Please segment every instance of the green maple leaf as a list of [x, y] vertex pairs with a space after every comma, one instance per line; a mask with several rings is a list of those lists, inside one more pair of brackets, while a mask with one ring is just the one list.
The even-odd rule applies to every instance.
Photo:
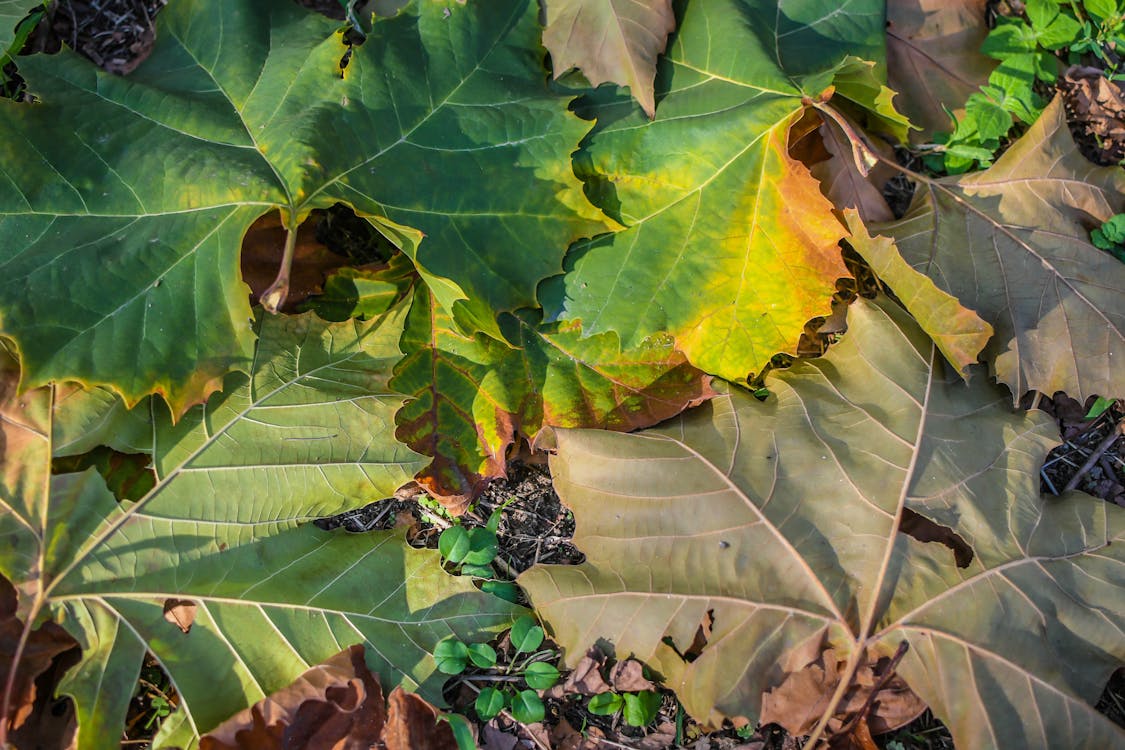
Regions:
[[[627, 349], [656, 334], [669, 333], [694, 366], [735, 381], [761, 369], [776, 352], [794, 350], [806, 321], [827, 312], [837, 277], [846, 276], [836, 244], [845, 233], [807, 170], [787, 155], [788, 128], [804, 111], [810, 98], [822, 97], [839, 71], [847, 77], [849, 95], [879, 97], [880, 86], [858, 85], [855, 57], [879, 59], [882, 46], [882, 3], [865, 0], [836, 9], [815, 3], [772, 3], [743, 0], [720, 0], [689, 5], [657, 78], [658, 118], [651, 122], [629, 102], [594, 105], [589, 111], [599, 122], [578, 162], [596, 199], [629, 227], [625, 231], [579, 244], [570, 253], [566, 278], [544, 287], [540, 297], [550, 317], [581, 321], [585, 333], [616, 331]], [[887, 102], [863, 101], [864, 105], [885, 116]]]
[[[156, 484], [136, 502], [115, 500], [96, 471], [50, 476], [54, 443], [77, 447], [81, 424], [92, 426], [90, 440], [99, 439], [98, 414], [110, 414], [99, 394], [70, 397], [53, 385], [14, 396], [15, 371], [5, 363], [0, 420], [4, 440], [0, 474], [0, 570], [21, 592], [19, 616], [29, 627], [49, 618], [60, 622], [82, 645], [83, 657], [60, 688], [77, 700], [80, 747], [108, 747], [119, 741], [128, 703], [146, 650], [157, 656], [182, 699], [180, 712], [162, 730], [160, 745], [194, 746], [199, 736], [232, 714], [291, 682], [301, 672], [355, 642], [367, 643], [370, 664], [386, 687], [401, 684], [439, 701], [442, 681], [430, 652], [443, 637], [478, 639], [510, 622], [515, 607], [443, 572], [436, 552], [412, 550], [397, 533], [362, 535], [322, 531], [307, 522], [390, 496], [422, 466], [425, 459], [394, 439], [393, 414], [403, 400], [386, 386], [407, 310], [404, 304], [371, 321], [328, 324], [311, 315], [263, 319], [251, 375], [231, 374], [226, 389], [173, 424], [165, 408], [131, 418], [148, 422]], [[186, 633], [164, 614], [180, 600], [194, 605], [194, 622]]]
[[[313, 209], [344, 201], [369, 218], [408, 254], [438, 297], [467, 327], [495, 331], [494, 312], [532, 304], [539, 279], [558, 271], [568, 242], [604, 229], [605, 223], [583, 197], [568, 158], [587, 128], [546, 87], [535, 2], [514, 0], [458, 5], [415, 1], [394, 18], [380, 21], [340, 75], [345, 46], [334, 22], [288, 3], [269, 0], [182, 0], [160, 14], [158, 42], [146, 63], [127, 79], [99, 72], [72, 53], [20, 60], [37, 104], [0, 103], [0, 273], [0, 320], [20, 349], [25, 390], [63, 379], [110, 386], [132, 404], [151, 392], [163, 394], [178, 414], [217, 388], [227, 371], [249, 368], [254, 338], [246, 288], [239, 278], [239, 247], [244, 232], [258, 216], [278, 208], [290, 230]], [[517, 263], [509, 259], [514, 243], [537, 248]]]

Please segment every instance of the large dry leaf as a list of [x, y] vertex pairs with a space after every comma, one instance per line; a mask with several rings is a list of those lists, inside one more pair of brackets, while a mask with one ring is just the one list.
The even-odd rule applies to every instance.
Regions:
[[620, 217], [627, 230], [578, 244], [567, 257], [569, 271], [561, 281], [540, 286], [540, 299], [552, 319], [580, 320], [585, 334], [617, 331], [626, 350], [655, 335], [670, 334], [693, 366], [735, 381], [761, 369], [777, 351], [794, 351], [806, 321], [827, 313], [837, 277], [847, 276], [836, 245], [844, 232], [808, 170], [787, 155], [789, 128], [813, 99], [827, 91], [838, 73], [856, 76], [854, 58], [882, 56], [882, 3], [865, 0], [840, 6], [811, 3], [760, 3], [747, 0], [710, 0], [689, 4], [657, 78], [662, 116], [651, 122], [629, 102], [597, 102], [588, 110], [599, 122], [577, 161], [597, 202]]
[[[239, 709], [257, 702], [349, 643], [366, 642], [371, 666], [385, 686], [405, 684], [439, 701], [442, 682], [430, 652], [435, 644], [452, 633], [465, 640], [478, 640], [511, 622], [515, 606], [476, 590], [468, 580], [445, 575], [436, 552], [412, 550], [396, 532], [362, 535], [323, 532], [308, 522], [390, 496], [422, 467], [425, 459], [394, 439], [393, 415], [404, 399], [387, 387], [406, 313], [404, 304], [371, 321], [328, 324], [311, 315], [262, 319], [252, 375], [229, 375], [224, 390], [173, 424], [165, 407], [152, 403], [148, 418], [157, 485], [137, 502], [117, 502], [95, 471], [49, 476], [57, 389], [48, 386], [16, 397], [12, 370], [0, 382], [6, 390], [0, 405], [0, 539], [0, 571], [15, 583], [21, 594], [19, 616], [29, 627], [49, 618], [58, 621], [81, 645], [84, 657], [61, 688], [77, 702], [80, 747], [115, 746], [145, 651], [154, 653], [182, 698], [180, 710], [163, 725], [157, 747], [196, 747], [199, 736]], [[86, 417], [92, 413], [93, 393], [72, 402]]]
[[[872, 233], [893, 237], [905, 261], [994, 327], [996, 333], [982, 354], [997, 378], [1009, 386], [1017, 399], [1030, 389], [1048, 394], [1063, 391], [1081, 401], [1092, 395], [1125, 396], [1125, 265], [1090, 243], [1090, 231], [1125, 208], [1125, 171], [1117, 167], [1096, 167], [1078, 152], [1068, 129], [1061, 98], [1056, 98], [1035, 124], [988, 170], [968, 175], [921, 182], [909, 212], [897, 222], [870, 226]], [[912, 295], [908, 286], [895, 291]]]
[[551, 52], [555, 78], [577, 66], [593, 86], [609, 81], [628, 87], [649, 118], [655, 116], [654, 84], [657, 56], [664, 51], [668, 36], [676, 27], [671, 0], [546, 0], [546, 24], [543, 34], [543, 44]]
[[391, 386], [414, 397], [397, 413], [398, 437], [414, 449], [435, 459], [419, 476], [420, 483], [456, 511], [476, 496], [487, 481], [505, 475], [507, 453], [521, 436], [533, 441], [544, 426], [593, 427], [626, 431], [651, 426], [713, 395], [709, 377], [693, 367], [666, 339], [623, 351], [614, 332], [584, 338], [575, 325], [541, 324], [535, 315], [505, 316], [499, 321], [508, 341], [464, 335], [424, 289], [416, 293], [402, 342], [405, 358], [397, 364]]
[[[451, 5], [416, 0], [374, 27], [368, 44], [348, 49], [336, 22], [291, 3], [272, 0], [182, 0], [160, 13], [158, 40], [149, 59], [126, 79], [100, 71], [73, 53], [25, 58], [19, 63], [37, 104], [0, 100], [0, 316], [20, 351], [25, 389], [64, 379], [109, 386], [132, 404], [150, 393], [162, 393], [179, 414], [220, 386], [227, 371], [250, 369], [254, 343], [247, 287], [240, 278], [239, 254], [244, 233], [259, 216], [278, 210], [291, 230], [313, 210], [347, 202], [408, 254], [446, 307], [477, 328], [495, 329], [494, 311], [531, 305], [540, 279], [559, 272], [567, 244], [607, 228], [605, 218], [585, 200], [569, 158], [588, 128], [545, 86], [535, 0], [507, 0]], [[533, 249], [512, 262], [513, 244]], [[473, 180], [488, 189], [462, 189]], [[348, 51], [346, 75], [339, 64]]]
[[960, 114], [968, 96], [985, 83], [997, 62], [981, 53], [981, 46], [989, 31], [985, 16], [987, 0], [887, 0], [887, 52], [889, 86], [900, 94], [896, 102], [915, 124], [923, 128], [913, 136], [920, 141], [929, 140], [935, 132], [952, 130], [952, 122], [945, 109]]
[[[892, 302], [854, 304], [847, 336], [822, 359], [804, 360], [766, 380], [772, 394], [763, 403], [736, 389], [663, 427], [630, 435], [561, 429], [552, 469], [560, 496], [576, 512], [576, 543], [588, 558], [580, 567], [537, 565], [519, 579], [572, 664], [600, 637], [656, 669], [693, 715], [714, 725], [726, 718], [759, 719], [763, 694], [806, 666], [808, 659], [794, 659], [822, 642], [849, 663], [840, 684], [848, 685], [865, 659], [892, 655], [904, 640], [910, 647], [897, 672], [951, 729], [958, 748], [1125, 748], [1125, 734], [1092, 707], [1112, 671], [1124, 662], [1125, 511], [1076, 492], [1046, 501], [1039, 496], [1039, 465], [1054, 441], [1052, 421], [1041, 413], [1013, 413], [1007, 393], [980, 377], [964, 385], [929, 338]], [[966, 545], [973, 558], [960, 568], [953, 551], [940, 541], [923, 542], [903, 532], [921, 522], [953, 546]], [[695, 659], [685, 658], [702, 624], [712, 627]], [[826, 722], [844, 696], [836, 693], [819, 715]]]

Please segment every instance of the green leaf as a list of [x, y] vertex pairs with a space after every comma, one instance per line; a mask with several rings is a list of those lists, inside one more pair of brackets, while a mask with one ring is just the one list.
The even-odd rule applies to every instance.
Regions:
[[536, 622], [535, 618], [529, 615], [523, 615], [513, 623], [509, 636], [512, 645], [517, 653], [527, 653], [532, 652], [540, 646], [544, 639], [544, 631]]
[[1091, 406], [1083, 419], [1090, 420], [1095, 419], [1100, 416], [1116, 403], [1116, 399], [1109, 399], [1099, 396]]
[[[1092, 707], [1108, 678], [1125, 657], [1125, 602], [1117, 594], [1125, 557], [1125, 511], [1077, 492], [1044, 501], [1039, 494], [1039, 464], [1057, 440], [1057, 426], [1042, 412], [1012, 412], [1008, 393], [979, 377], [965, 385], [925, 334], [893, 303], [858, 300], [849, 311], [849, 333], [820, 359], [803, 360], [766, 378], [771, 394], [763, 403], [736, 389], [663, 427], [631, 435], [559, 429], [552, 467], [556, 488], [577, 519], [575, 543], [588, 557], [580, 567], [536, 565], [519, 579], [572, 666], [600, 638], [647, 664], [674, 688], [689, 714], [715, 726], [725, 718], [758, 720], [763, 692], [779, 684], [778, 668], [794, 674], [828, 647], [855, 669], [869, 655], [890, 655], [905, 640], [910, 646], [897, 672], [951, 730], [957, 747], [1125, 747], [1125, 734]], [[842, 690], [814, 711], [824, 719], [834, 715]], [[692, 646], [702, 625], [706, 642]]]
[[1103, 250], [1112, 250], [1116, 246], [1125, 245], [1125, 213], [1113, 215], [1091, 233], [1091, 239], [1094, 245]]
[[520, 590], [515, 584], [505, 581], [501, 581], [489, 580], [482, 583], [480, 588], [484, 592], [495, 596], [506, 601], [519, 604], [521, 596]]
[[1125, 175], [1119, 167], [1095, 167], [1079, 153], [1069, 133], [1061, 99], [1056, 99], [1037, 122], [987, 172], [922, 183], [906, 216], [895, 222], [870, 227], [872, 233], [893, 237], [904, 260], [991, 325], [996, 333], [982, 354], [995, 376], [1010, 387], [1016, 399], [1031, 389], [1047, 394], [1062, 390], [1081, 401], [1092, 395], [1125, 394], [1125, 283], [1125, 266], [1089, 243], [1089, 222], [1105, 221], [1125, 208]]
[[553, 665], [545, 662], [532, 662], [524, 671], [524, 677], [525, 681], [530, 688], [537, 690], [545, 690], [551, 688], [558, 680], [560, 676], [559, 670]]
[[[400, 684], [439, 701], [442, 680], [430, 651], [445, 636], [481, 641], [509, 623], [517, 608], [476, 591], [471, 582], [444, 574], [437, 553], [411, 549], [399, 534], [327, 533], [307, 522], [388, 497], [420, 468], [419, 457], [393, 439], [393, 414], [401, 399], [385, 388], [406, 312], [403, 305], [372, 321], [327, 324], [310, 315], [262, 320], [252, 375], [229, 375], [226, 389], [172, 425], [167, 409], [153, 403], [149, 418], [157, 485], [137, 502], [117, 502], [94, 471], [49, 477], [53, 413], [66, 413], [49, 387], [14, 396], [15, 372], [7, 369], [2, 403], [3, 459], [0, 463], [0, 537], [0, 571], [20, 587], [20, 617], [30, 625], [47, 616], [60, 622], [83, 646], [83, 658], [60, 689], [75, 698], [79, 719], [79, 747], [109, 747], [119, 742], [127, 706], [146, 650], [156, 655], [182, 699], [181, 709], [161, 732], [161, 742], [194, 748], [199, 736], [236, 711], [256, 702], [339, 650], [342, 642], [366, 642], [371, 666], [387, 689]], [[185, 600], [196, 605], [194, 622], [186, 634], [164, 617], [164, 608]]]
[[498, 554], [498, 541], [495, 533], [485, 528], [473, 528], [468, 531], [469, 543], [469, 550], [463, 559], [465, 563], [472, 566], [485, 566], [492, 562]]
[[464, 643], [458, 640], [450, 638], [440, 642], [434, 647], [433, 656], [436, 667], [440, 672], [450, 675], [456, 675], [462, 673], [466, 668], [471, 655], [469, 647]]
[[623, 699], [620, 694], [610, 692], [593, 695], [588, 702], [587, 707], [587, 711], [594, 715], [610, 716], [619, 712], [622, 708], [624, 703]]
[[463, 575], [489, 579], [494, 577], [495, 571], [488, 565], [476, 565], [466, 564], [461, 567], [460, 574]]
[[488, 721], [498, 715], [504, 708], [506, 702], [504, 693], [497, 689], [492, 687], [484, 687], [475, 700], [474, 707], [477, 714], [482, 721]]
[[973, 94], [966, 104], [966, 116], [975, 118], [977, 130], [981, 139], [1001, 138], [1007, 134], [1013, 123], [1012, 115], [995, 102], [980, 94]]
[[504, 474], [508, 449], [521, 434], [533, 441], [544, 425], [591, 426], [628, 430], [653, 425], [678, 413], [688, 404], [710, 396], [709, 378], [693, 367], [663, 338], [623, 351], [615, 334], [584, 337], [575, 325], [541, 324], [533, 313], [502, 317], [500, 322], [506, 341], [463, 333], [423, 289], [415, 297], [401, 345], [406, 357], [396, 366], [392, 387], [415, 397], [397, 414], [398, 436], [418, 451], [435, 458], [418, 479], [434, 495], [453, 505], [464, 504], [489, 480]]
[[511, 698], [510, 707], [512, 715], [518, 722], [525, 724], [532, 724], [542, 721], [545, 716], [545, 708], [539, 696], [531, 689], [516, 692]]
[[477, 750], [474, 732], [472, 724], [466, 717], [453, 713], [441, 713], [438, 718], [440, 721], [444, 721], [449, 724], [454, 736], [455, 741], [459, 750]]
[[1121, 14], [1122, 10], [1119, 4], [1116, 0], [1083, 0], [1083, 8], [1099, 22], [1103, 22], [1107, 19]]
[[664, 52], [668, 36], [676, 28], [671, 0], [608, 0], [549, 0], [545, 3], [546, 23], [543, 33], [543, 43], [551, 53], [555, 78], [574, 67], [578, 67], [593, 86], [609, 81], [629, 87], [633, 96], [650, 118], [655, 116], [654, 82], [658, 55]]
[[737, 381], [761, 370], [778, 351], [794, 351], [807, 320], [828, 313], [836, 279], [845, 275], [836, 245], [844, 232], [807, 170], [787, 154], [788, 131], [812, 99], [820, 99], [838, 73], [851, 74], [847, 60], [857, 58], [881, 60], [883, 3], [863, 0], [840, 7], [808, 2], [787, 4], [782, 14], [775, 5], [736, 0], [689, 4], [656, 84], [662, 116], [652, 123], [634, 109], [614, 102], [591, 105], [586, 112], [599, 120], [577, 162], [595, 200], [628, 227], [623, 231], [577, 244], [568, 256], [566, 277], [546, 283], [539, 294], [550, 319], [580, 320], [584, 334], [617, 331], [626, 350], [656, 335], [669, 334], [695, 367]]
[[33, 0], [0, 0], [0, 56], [6, 53], [15, 38], [15, 26], [27, 15], [29, 11], [37, 7], [42, 7], [44, 3]]
[[413, 267], [403, 254], [395, 254], [387, 266], [376, 268], [361, 268], [345, 267], [333, 272], [325, 281], [323, 294], [311, 298], [304, 304], [303, 309], [312, 309], [325, 320], [340, 321], [350, 318], [368, 319], [382, 314], [400, 301], [409, 290], [416, 277]]
[[475, 665], [483, 669], [488, 669], [496, 665], [497, 659], [497, 655], [494, 649], [486, 643], [476, 643], [468, 645], [468, 658]]
[[622, 696], [624, 705], [622, 712], [623, 718], [628, 725], [636, 727], [646, 727], [654, 721], [662, 703], [662, 697], [660, 693], [653, 691], [644, 691], [635, 693], [626, 693]]
[[462, 563], [470, 549], [470, 541], [468, 532], [464, 527], [456, 525], [443, 530], [439, 537], [438, 549], [444, 559], [455, 565]]
[[[394, 17], [376, 24], [366, 44], [352, 50], [344, 76], [339, 71], [345, 47], [336, 22], [292, 4], [265, 0], [183, 0], [161, 12], [152, 56], [126, 79], [99, 71], [73, 53], [29, 57], [19, 63], [38, 104], [0, 103], [0, 231], [7, 240], [0, 254], [0, 318], [20, 349], [25, 389], [64, 379], [107, 385], [132, 404], [151, 392], [165, 395], [177, 415], [218, 387], [227, 371], [250, 369], [254, 339], [246, 287], [239, 278], [240, 242], [252, 221], [277, 208], [290, 230], [314, 208], [348, 203], [405, 251], [446, 308], [455, 309], [467, 325], [497, 334], [494, 312], [534, 304], [536, 283], [559, 270], [568, 242], [606, 229], [606, 221], [585, 201], [568, 159], [588, 127], [544, 87], [536, 1], [511, 0], [451, 6], [415, 0]], [[510, 262], [513, 237], [534, 251]], [[460, 189], [474, 178], [478, 189]]]

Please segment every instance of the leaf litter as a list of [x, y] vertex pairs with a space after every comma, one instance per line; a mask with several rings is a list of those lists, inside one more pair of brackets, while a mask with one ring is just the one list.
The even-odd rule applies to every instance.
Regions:
[[[1039, 406], [1054, 414], [1059, 420], [1064, 438], [1071, 436], [1060, 448], [1053, 451], [1044, 469], [1044, 486], [1061, 486], [1067, 470], [1053, 467], [1069, 467], [1073, 470], [1077, 457], [1088, 458], [1097, 448], [1096, 444], [1105, 443], [1107, 438], [1122, 419], [1122, 409], [1119, 404], [1112, 407], [1094, 422], [1084, 418], [1080, 423], [1077, 413], [1082, 409], [1075, 409], [1073, 400], [1063, 394], [1057, 394], [1054, 399], [1044, 399]], [[1099, 460], [1094, 468], [1086, 472], [1086, 484], [1083, 488], [1092, 494], [1122, 503], [1120, 480], [1122, 476], [1120, 455], [1123, 441], [1109, 442], [1101, 450]], [[549, 553], [552, 547], [558, 549], [560, 544], [567, 539], [565, 534], [555, 535], [555, 544], [542, 544], [542, 538], [538, 532], [528, 533], [528, 527], [521, 531], [518, 524], [513, 524], [511, 528], [502, 528], [502, 537], [506, 536], [513, 541], [518, 536], [523, 536], [522, 543], [527, 544], [533, 540], [539, 541], [533, 554], [522, 554], [519, 559], [532, 560], [525, 566], [513, 567], [517, 572], [523, 567], [528, 567], [535, 561], [545, 561], [540, 556], [545, 548]], [[1119, 708], [1119, 698], [1114, 697], [1113, 691], [1116, 683], [1116, 695], [1123, 695], [1122, 680], [1119, 675], [1109, 685], [1101, 702], [1108, 706], [1107, 711], [1113, 712], [1115, 704]], [[569, 517], [564, 507], [560, 507], [549, 527], [549, 531], [565, 531], [568, 523], [573, 534], [573, 517]], [[566, 552], [558, 554], [551, 562], [580, 562], [583, 555], [570, 545]], [[399, 500], [397, 506], [390, 508], [392, 514], [383, 517], [393, 517], [394, 511], [403, 512], [407, 510], [413, 514], [413, 508], [418, 507], [414, 500]], [[365, 523], [361, 513], [353, 512], [343, 524], [352, 527]], [[521, 497], [526, 493], [534, 493], [524, 482], [517, 482], [514, 494]], [[511, 472], [517, 475], [526, 470], [518, 462], [511, 466]], [[1090, 121], [1095, 121], [1095, 126], [1088, 126], [1090, 134], [1097, 125], [1098, 112], [1095, 108], [1088, 108], [1095, 110]], [[511, 487], [505, 490], [503, 482], [496, 482], [494, 487], [509, 494], [513, 493]], [[484, 510], [489, 508], [487, 499], [481, 499], [479, 509]], [[118, 58], [110, 58], [108, 68], [113, 70], [113, 64], [120, 64]], [[97, 12], [101, 10], [97, 3], [92, 3], [86, 8], [91, 8]], [[567, 745], [566, 732], [561, 732], [564, 737], [561, 747], [569, 747]], [[118, 43], [122, 39], [118, 35], [108, 35]], [[546, 519], [550, 514], [543, 515], [540, 509], [540, 513], [534, 514]], [[760, 747], [758, 743], [754, 742], [745, 747]], [[567, 720], [563, 719], [559, 725], [564, 725]], [[659, 747], [672, 747], [669, 743]], [[120, 24], [121, 20], [116, 20], [113, 24]], [[728, 747], [721, 743], [716, 747]], [[770, 742], [768, 747], [774, 747], [774, 743]], [[542, 482], [532, 482], [533, 486]], [[472, 523], [472, 519], [468, 518], [468, 523]], [[378, 524], [368, 527], [380, 527]], [[618, 662], [619, 665], [630, 662]], [[546, 476], [541, 471], [539, 476]], [[384, 508], [379, 508], [380, 514]], [[701, 745], [696, 747], [711, 747]], [[1092, 97], [1093, 93], [1085, 96]], [[623, 740], [628, 738], [618, 737]], [[101, 35], [104, 39], [107, 35]], [[417, 515], [426, 516], [422, 513]]]

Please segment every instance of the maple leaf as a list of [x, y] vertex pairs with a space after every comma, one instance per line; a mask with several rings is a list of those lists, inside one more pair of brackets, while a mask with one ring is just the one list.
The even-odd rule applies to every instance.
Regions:
[[575, 66], [580, 68], [587, 79], [594, 86], [610, 81], [630, 88], [635, 99], [650, 118], [655, 116], [655, 99], [654, 86], [657, 58], [665, 49], [668, 36], [676, 29], [671, 0], [549, 0], [545, 3], [546, 23], [543, 33], [543, 43], [551, 53], [556, 78]]
[[[248, 290], [239, 277], [239, 244], [254, 219], [279, 208], [291, 236], [308, 212], [343, 201], [365, 216], [409, 255], [442, 302], [473, 328], [495, 329], [494, 312], [530, 305], [539, 280], [558, 271], [568, 242], [607, 228], [603, 216], [586, 202], [568, 159], [589, 126], [568, 112], [565, 98], [547, 93], [543, 73], [536, 2], [520, 0], [455, 5], [415, 2], [375, 26], [367, 44], [352, 50], [344, 75], [339, 66], [347, 49], [337, 23], [287, 2], [268, 0], [184, 0], [160, 13], [158, 42], [148, 60], [127, 79], [101, 72], [72, 53], [22, 58], [19, 67], [38, 103], [0, 102], [0, 228], [7, 240], [0, 254], [0, 311], [5, 332], [19, 345], [25, 389], [64, 379], [107, 385], [132, 404], [151, 392], [164, 395], [177, 414], [205, 398], [231, 369], [248, 370], [253, 347]], [[507, 255], [514, 239], [537, 250], [513, 264]], [[487, 182], [488, 189], [460, 190], [467, 181]]]
[[957, 116], [963, 114], [965, 101], [984, 84], [998, 62], [979, 51], [989, 30], [985, 19], [987, 0], [888, 0], [886, 11], [887, 19], [886, 46], [889, 86], [900, 94], [896, 101], [907, 116], [921, 128], [913, 137], [921, 142], [930, 139], [935, 132], [949, 131], [953, 124], [947, 109]]
[[624, 348], [636, 346], [652, 335], [670, 334], [692, 364], [707, 372], [737, 381], [762, 368], [776, 352], [794, 350], [806, 321], [827, 312], [837, 277], [847, 276], [836, 245], [844, 232], [807, 170], [787, 154], [788, 130], [809, 101], [827, 90], [837, 72], [854, 73], [853, 58], [880, 56], [882, 3], [865, 1], [831, 9], [789, 4], [779, 9], [737, 0], [690, 4], [657, 78], [662, 116], [652, 123], [630, 103], [594, 101], [587, 110], [599, 120], [577, 162], [595, 199], [628, 227], [623, 231], [576, 245], [568, 256], [566, 276], [541, 286], [540, 299], [550, 319], [580, 320], [585, 334], [618, 331]]
[[600, 638], [658, 671], [693, 716], [713, 726], [728, 718], [759, 719], [763, 696], [812, 661], [789, 656], [832, 649], [847, 665], [819, 715], [817, 731], [831, 719], [861, 666], [908, 645], [897, 672], [949, 727], [957, 747], [1125, 747], [1125, 733], [1091, 706], [1112, 672], [1125, 661], [1125, 604], [1119, 594], [1125, 563], [1125, 511], [1077, 492], [1045, 501], [1039, 495], [1039, 466], [1058, 434], [1052, 420], [1041, 412], [1013, 413], [1006, 391], [978, 377], [965, 386], [930, 339], [901, 308], [885, 300], [852, 305], [848, 335], [821, 359], [803, 360], [766, 378], [771, 394], [763, 403], [736, 388], [663, 427], [626, 436], [590, 430], [559, 430], [552, 467], [556, 488], [577, 519], [575, 542], [588, 559], [578, 567], [537, 565], [518, 579], [572, 664]]
[[404, 358], [396, 367], [391, 386], [414, 397], [396, 415], [399, 439], [435, 460], [419, 476], [419, 481], [452, 508], [459, 509], [476, 495], [486, 482], [505, 473], [507, 451], [522, 434], [533, 442], [543, 426], [587, 426], [626, 431], [654, 425], [713, 395], [708, 377], [693, 367], [666, 339], [623, 351], [614, 333], [583, 337], [575, 325], [541, 324], [535, 312], [504, 316], [499, 323], [508, 340], [464, 335], [424, 289], [415, 296], [402, 343]]
[[311, 314], [262, 319], [251, 375], [230, 374], [225, 389], [175, 423], [156, 400], [148, 417], [156, 485], [136, 502], [115, 500], [96, 471], [50, 475], [54, 423], [66, 423], [68, 407], [83, 415], [70, 421], [70, 446], [78, 424], [103, 425], [91, 416], [106, 412], [98, 392], [59, 401], [60, 389], [46, 386], [15, 397], [13, 368], [5, 372], [6, 396], [0, 408], [4, 453], [0, 462], [0, 569], [21, 591], [19, 616], [30, 627], [48, 618], [61, 624], [83, 647], [83, 659], [59, 689], [75, 698], [79, 720], [79, 747], [101, 747], [116, 744], [145, 650], [154, 653], [183, 700], [181, 710], [162, 727], [158, 746], [194, 747], [200, 736], [236, 710], [256, 702], [340, 649], [340, 642], [366, 642], [371, 666], [386, 686], [404, 684], [440, 701], [441, 676], [428, 649], [452, 632], [474, 640], [510, 623], [515, 607], [443, 572], [437, 552], [412, 550], [396, 532], [361, 535], [321, 531], [307, 521], [349, 510], [389, 496], [421, 468], [425, 460], [394, 439], [393, 415], [403, 400], [386, 386], [407, 311], [404, 303], [368, 322], [324, 323]]
[[[1081, 401], [1092, 395], [1118, 396], [1125, 388], [1125, 265], [1092, 245], [1089, 231], [1125, 208], [1125, 175], [1119, 167], [1095, 167], [1079, 153], [1068, 130], [1061, 98], [1057, 97], [1033, 126], [987, 171], [936, 180], [922, 178], [911, 207], [900, 221], [870, 226], [872, 233], [894, 238], [904, 261], [994, 327], [996, 333], [982, 354], [996, 377], [1010, 387], [1016, 400], [1031, 389], [1049, 395], [1061, 390]], [[911, 294], [910, 286], [895, 290]]]

